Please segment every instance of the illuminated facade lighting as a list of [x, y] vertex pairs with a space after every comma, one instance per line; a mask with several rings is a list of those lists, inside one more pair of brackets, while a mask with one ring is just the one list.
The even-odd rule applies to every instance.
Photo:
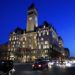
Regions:
[[[56, 45], [60, 47], [61, 49], [60, 45], [62, 45], [63, 48], [63, 44], [62, 44], [63, 42], [58, 40], [58, 35], [55, 30], [51, 25], [46, 22], [45, 21], [43, 25], [38, 27], [38, 20], [37, 16], [38, 18], [37, 14], [38, 15], [36, 10], [35, 7], [31, 6], [30, 10], [29, 8], [28, 10], [27, 21], [27, 25], [26, 30], [23, 30], [19, 28], [16, 28], [10, 36], [9, 39], [9, 45], [11, 46], [8, 46], [8, 50], [10, 51], [10, 54], [13, 53], [13, 57], [14, 56], [16, 60], [20, 60], [20, 61], [22, 60], [23, 62], [27, 62], [31, 60], [32, 61], [33, 59], [33, 62], [35, 58], [42, 57], [42, 56], [44, 57], [48, 56], [46, 57], [51, 57], [51, 56], [47, 54], [51, 54], [52, 49], [57, 50], [60, 52], [60, 48], [59, 50], [56, 46], [55, 48], [52, 46]], [[19, 52], [19, 48], [20, 50], [22, 52]], [[19, 59], [16, 58], [18, 57]], [[18, 55], [19, 53], [19, 57]], [[11, 56], [10, 58], [12, 58]]]

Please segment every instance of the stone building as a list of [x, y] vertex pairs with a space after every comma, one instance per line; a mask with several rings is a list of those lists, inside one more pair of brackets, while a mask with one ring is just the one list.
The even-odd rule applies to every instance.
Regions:
[[[54, 27], [50, 24], [45, 21], [44, 21], [42, 25], [38, 26], [38, 14], [36, 9], [33, 3], [28, 9], [27, 14], [27, 25], [25, 30], [24, 28], [24, 30], [20, 28], [16, 28], [13, 32], [10, 33], [8, 45], [8, 50], [10, 53], [9, 52], [10, 57], [9, 58], [16, 61], [23, 62], [31, 62], [38, 58], [42, 57], [46, 58], [45, 57], [49, 58], [56, 57], [57, 55], [57, 58], [59, 54], [62, 54], [63, 49], [60, 48], [63, 48], [63, 43], [62, 41], [61, 43], [58, 37], [58, 35]], [[62, 47], [60, 47], [61, 45]]]

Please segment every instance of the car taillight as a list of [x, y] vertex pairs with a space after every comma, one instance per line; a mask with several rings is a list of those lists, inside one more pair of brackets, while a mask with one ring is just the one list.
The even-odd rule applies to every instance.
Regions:
[[38, 67], [41, 67], [43, 65], [38, 65]]

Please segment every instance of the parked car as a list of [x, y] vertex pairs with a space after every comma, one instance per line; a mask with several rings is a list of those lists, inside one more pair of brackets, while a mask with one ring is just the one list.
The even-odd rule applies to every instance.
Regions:
[[0, 60], [0, 72], [7, 73], [12, 69], [13, 69], [14, 65], [13, 66], [13, 61], [11, 60]]
[[37, 69], [42, 70], [46, 68], [48, 69], [48, 62], [46, 61], [36, 61], [33, 65], [32, 63], [32, 68], [33, 70]]

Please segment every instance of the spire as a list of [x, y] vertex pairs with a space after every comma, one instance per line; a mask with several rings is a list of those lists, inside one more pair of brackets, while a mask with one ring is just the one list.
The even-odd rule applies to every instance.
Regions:
[[29, 7], [28, 10], [28, 14], [32, 14], [33, 12], [36, 16], [37, 14], [37, 8], [36, 10], [35, 6], [33, 2]]
[[33, 9], [35, 9], [35, 6], [33, 2], [29, 7], [28, 10]]

